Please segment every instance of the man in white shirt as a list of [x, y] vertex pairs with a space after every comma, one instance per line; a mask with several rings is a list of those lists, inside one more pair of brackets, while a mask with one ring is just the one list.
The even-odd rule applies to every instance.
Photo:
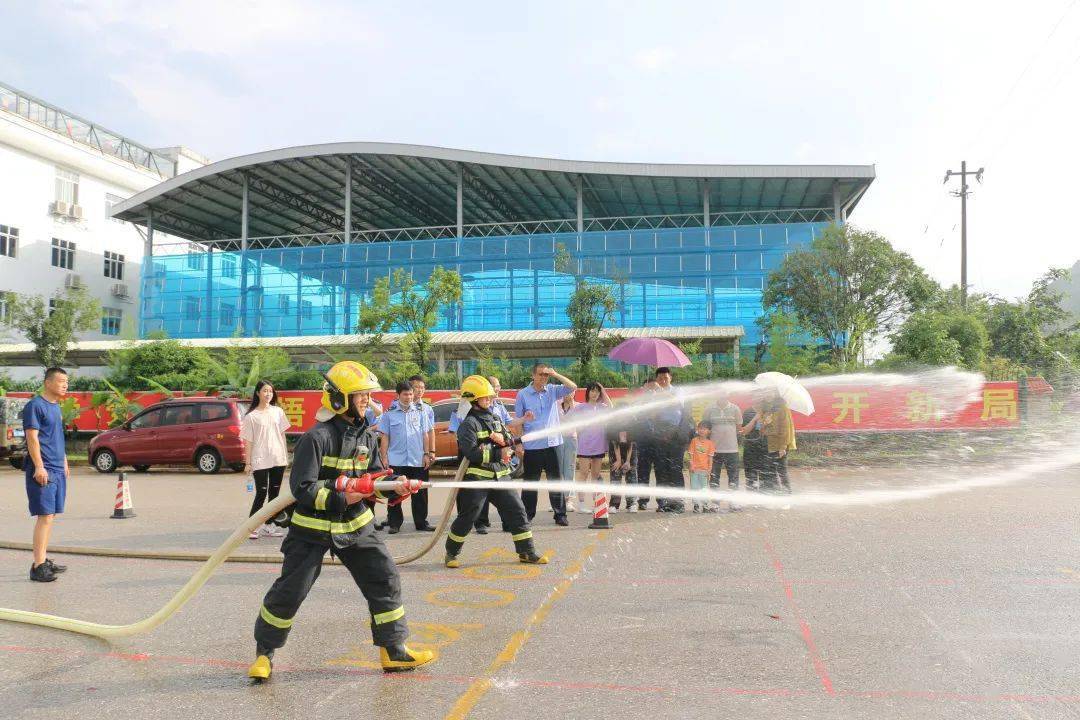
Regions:
[[[732, 402], [726, 391], [721, 391], [712, 407], [707, 409], [704, 417], [712, 422], [712, 437], [715, 447], [710, 483], [710, 489], [720, 489], [720, 471], [726, 470], [729, 490], [737, 490], [739, 485], [739, 458], [738, 431], [742, 423], [742, 412], [738, 405]], [[717, 508], [715, 503], [707, 503], [706, 510], [715, 512]], [[736, 510], [736, 506], [732, 504], [731, 509]]]

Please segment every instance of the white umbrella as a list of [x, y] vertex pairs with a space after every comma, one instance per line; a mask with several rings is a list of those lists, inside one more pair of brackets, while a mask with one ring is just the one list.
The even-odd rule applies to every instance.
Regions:
[[794, 377], [778, 372], [766, 372], [757, 375], [754, 382], [760, 386], [776, 390], [780, 397], [792, 411], [808, 416], [813, 414], [815, 410], [813, 401], [808, 391]]

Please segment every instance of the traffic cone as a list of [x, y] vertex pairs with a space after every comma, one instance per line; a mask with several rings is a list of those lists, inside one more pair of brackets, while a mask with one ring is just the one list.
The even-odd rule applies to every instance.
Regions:
[[609, 519], [609, 505], [606, 493], [596, 493], [594, 496], [594, 508], [593, 521], [588, 526], [589, 529], [610, 529], [612, 526]]
[[124, 472], [119, 473], [116, 498], [114, 510], [111, 519], [122, 519], [136, 516], [133, 506], [129, 484]]

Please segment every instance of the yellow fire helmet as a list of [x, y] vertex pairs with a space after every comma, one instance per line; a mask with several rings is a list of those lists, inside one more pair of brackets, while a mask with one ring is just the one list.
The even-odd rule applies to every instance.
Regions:
[[325, 382], [323, 387], [322, 406], [334, 413], [343, 414], [348, 408], [348, 397], [352, 394], [365, 391], [376, 391], [381, 389], [378, 378], [365, 366], [354, 361], [343, 361], [335, 364], [324, 374]]
[[464, 379], [460, 389], [460, 395], [462, 399], [471, 402], [483, 397], [492, 397], [496, 395], [495, 391], [490, 383], [485, 377], [478, 375], [472, 375]]

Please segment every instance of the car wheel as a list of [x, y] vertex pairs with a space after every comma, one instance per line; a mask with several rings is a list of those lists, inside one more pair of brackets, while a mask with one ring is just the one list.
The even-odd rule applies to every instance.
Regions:
[[222, 463], [220, 454], [214, 448], [203, 448], [196, 452], [195, 460], [195, 464], [200, 473], [207, 474], [215, 474], [220, 470]]
[[13, 456], [9, 458], [9, 462], [14, 469], [18, 470], [22, 470], [24, 461], [22, 456]]
[[105, 449], [97, 451], [93, 458], [93, 464], [96, 470], [101, 473], [110, 473], [116, 470], [118, 464], [116, 456], [111, 450]]
[[136, 472], [140, 473], [144, 473], [148, 471], [151, 465], [142, 465], [134, 465], [133, 467]]

